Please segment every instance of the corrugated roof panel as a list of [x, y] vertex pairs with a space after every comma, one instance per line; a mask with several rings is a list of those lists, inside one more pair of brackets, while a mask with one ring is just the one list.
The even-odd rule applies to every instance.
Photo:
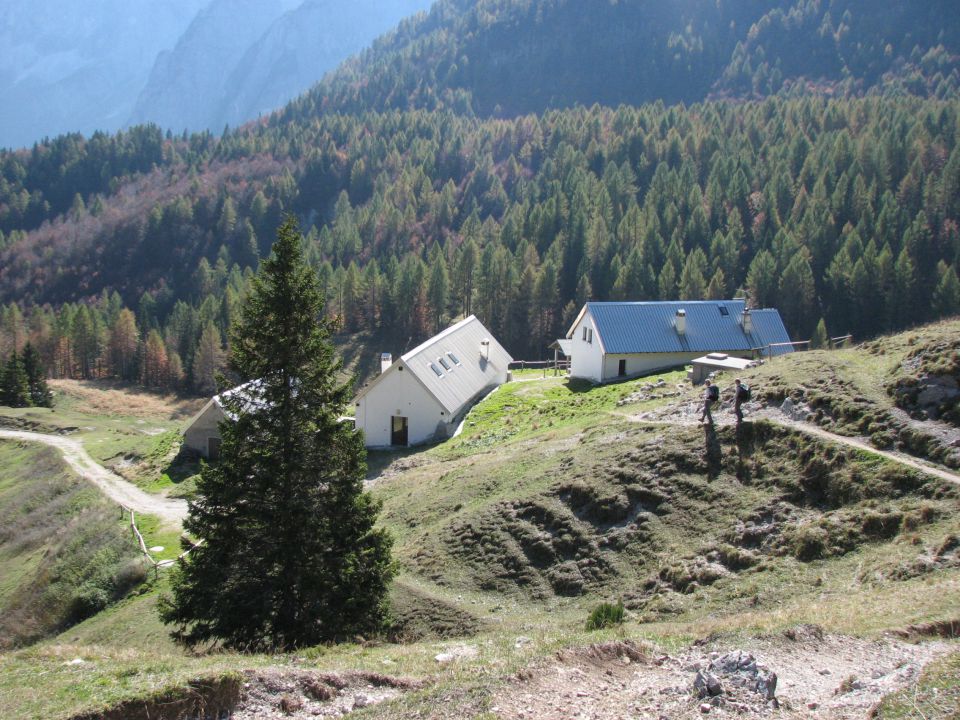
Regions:
[[[611, 303], [588, 303], [587, 308], [593, 317], [607, 354], [664, 353], [727, 351], [746, 351], [753, 346], [740, 327], [739, 320], [745, 305], [743, 300], [726, 301], [615, 302]], [[676, 314], [679, 309], [686, 311], [686, 328], [683, 334], [678, 333], [676, 327]]]
[[[790, 342], [790, 338], [777, 309], [760, 309], [752, 310], [750, 314], [753, 322], [753, 336], [756, 341], [756, 347], [764, 347], [773, 344]], [[775, 356], [789, 353], [794, 351], [792, 345], [770, 348], [770, 354]]]
[[[484, 389], [496, 383], [497, 376], [505, 373], [512, 358], [475, 316], [470, 317], [447, 329], [402, 356], [401, 361], [431, 392], [451, 416], [457, 415], [461, 408]], [[489, 340], [488, 351], [489, 360], [485, 360], [481, 353], [481, 342]], [[445, 358], [451, 367], [446, 371], [438, 358]]]

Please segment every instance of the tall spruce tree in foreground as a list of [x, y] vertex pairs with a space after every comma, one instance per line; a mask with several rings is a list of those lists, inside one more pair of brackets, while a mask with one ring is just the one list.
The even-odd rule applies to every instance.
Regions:
[[362, 435], [338, 420], [350, 396], [350, 389], [337, 378], [342, 364], [335, 356], [315, 274], [305, 265], [301, 253], [301, 236], [292, 218], [281, 225], [271, 258], [264, 261], [232, 331], [229, 366], [246, 384], [224, 398], [225, 411], [236, 420], [222, 423], [221, 462], [204, 466], [184, 528], [204, 542], [190, 553], [173, 574], [172, 595], [161, 604], [162, 621], [175, 626], [173, 636], [183, 644], [216, 643], [243, 650], [290, 649], [378, 631], [385, 620], [387, 591], [392, 572], [389, 535], [373, 526], [380, 507], [361, 489], [366, 465]]

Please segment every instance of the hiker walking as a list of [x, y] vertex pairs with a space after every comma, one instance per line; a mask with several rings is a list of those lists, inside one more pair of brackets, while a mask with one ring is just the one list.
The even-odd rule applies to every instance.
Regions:
[[735, 381], [735, 395], [734, 410], [737, 420], [738, 426], [743, 420], [742, 404], [750, 399], [751, 395], [749, 386], [743, 383], [738, 377]]
[[710, 425], [713, 425], [712, 410], [713, 404], [719, 400], [719, 387], [707, 379], [705, 383], [703, 410], [701, 415], [700, 422], [703, 423], [706, 417]]

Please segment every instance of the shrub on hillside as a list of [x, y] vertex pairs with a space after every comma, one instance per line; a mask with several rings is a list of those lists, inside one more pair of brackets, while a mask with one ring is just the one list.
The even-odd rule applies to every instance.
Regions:
[[591, 631], [611, 627], [622, 624], [624, 617], [624, 606], [622, 601], [618, 601], [616, 605], [609, 603], [602, 603], [595, 608], [589, 615], [586, 625], [586, 630]]

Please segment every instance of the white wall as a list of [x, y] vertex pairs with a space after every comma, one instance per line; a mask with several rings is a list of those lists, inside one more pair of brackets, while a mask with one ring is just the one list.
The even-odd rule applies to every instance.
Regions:
[[[704, 353], [700, 352], [676, 353], [648, 353], [629, 355], [608, 355], [603, 358], [603, 376], [601, 382], [609, 382], [619, 379], [618, 370], [619, 359], [626, 359], [627, 363], [626, 372], [626, 377], [643, 375], [688, 364], [698, 357], [702, 357]], [[749, 351], [738, 353], [734, 351], [721, 351], [732, 357], [750, 357]]]
[[200, 413], [186, 429], [184, 435], [184, 446], [197, 452], [208, 458], [208, 438], [220, 438], [218, 424], [226, 417], [219, 405], [212, 401], [204, 407]]
[[[596, 331], [594, 320], [588, 310], [574, 328], [572, 339], [570, 376], [576, 378], [586, 379], [598, 383], [603, 381], [603, 356], [600, 344], [599, 336]], [[583, 340], [584, 328], [588, 329], [588, 339], [592, 335], [592, 342]], [[617, 366], [614, 362], [614, 375], [616, 375]]]
[[356, 426], [365, 432], [365, 443], [367, 447], [385, 447], [391, 444], [391, 416], [404, 416], [408, 418], [408, 440], [410, 445], [422, 444], [436, 438], [439, 427], [443, 431], [451, 420], [438, 402], [423, 387], [402, 363], [398, 362], [391, 366], [370, 391], [355, 403]]

